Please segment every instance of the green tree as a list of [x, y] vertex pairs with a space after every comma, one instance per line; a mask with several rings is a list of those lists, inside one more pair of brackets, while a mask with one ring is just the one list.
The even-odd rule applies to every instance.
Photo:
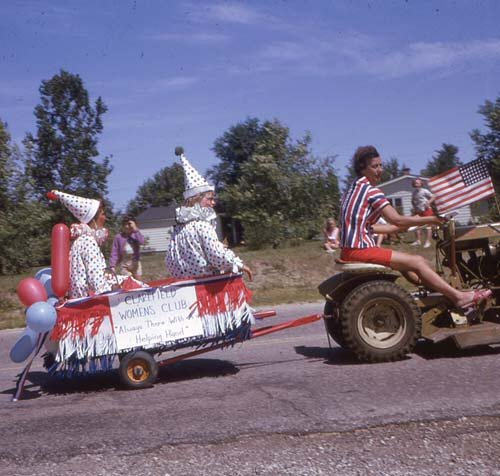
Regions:
[[342, 180], [342, 191], [344, 194], [349, 187], [352, 182], [358, 178], [352, 164], [352, 160], [350, 160], [346, 166], [346, 168], [345, 166], [346, 172]]
[[155, 174], [152, 178], [145, 181], [138, 189], [134, 198], [127, 204], [127, 214], [136, 216], [148, 207], [155, 206], [167, 206], [174, 200], [179, 203], [182, 201], [184, 188], [184, 178], [182, 166], [176, 163], [171, 166], [164, 168]]
[[443, 143], [440, 149], [435, 152], [431, 160], [428, 161], [426, 167], [421, 171], [421, 175], [425, 177], [432, 177], [447, 171], [456, 166], [462, 164], [458, 156], [458, 148], [451, 144]]
[[[337, 216], [339, 200], [338, 181], [333, 165], [334, 158], [328, 158], [320, 161], [312, 157], [309, 149], [311, 138], [307, 133], [300, 141], [293, 142], [290, 138], [289, 129], [276, 120], [261, 123], [255, 118], [233, 127], [216, 141], [215, 150], [217, 154], [229, 152], [228, 156], [220, 157], [222, 164], [213, 169], [213, 176], [218, 184], [220, 198], [226, 210], [232, 217], [240, 220], [243, 226], [247, 243], [254, 248], [267, 243], [277, 245], [284, 240], [294, 240], [309, 238], [320, 230], [326, 217], [333, 215]], [[242, 153], [236, 156], [231, 152], [230, 148], [216, 147], [222, 143], [231, 145], [240, 151], [252, 151], [247, 157]], [[230, 162], [235, 156], [237, 164]], [[247, 125], [249, 129], [248, 135], [244, 130]], [[237, 141], [244, 138], [244, 145]], [[253, 142], [248, 139], [253, 136]]]
[[218, 188], [236, 183], [241, 175], [241, 167], [247, 161], [257, 152], [257, 146], [262, 143], [263, 137], [265, 134], [265, 127], [261, 125], [259, 120], [255, 118], [249, 118], [244, 122], [233, 126], [220, 137], [215, 140], [213, 150], [221, 162], [211, 169], [208, 174]]
[[18, 203], [11, 206], [5, 211], [0, 213], [0, 274], [16, 273], [33, 266], [48, 264], [50, 260], [50, 233], [51, 227], [54, 222], [54, 215], [44, 204], [38, 201], [32, 200]]
[[12, 155], [10, 143], [11, 139], [6, 124], [0, 119], [0, 210], [4, 210], [7, 209], [9, 202], [9, 186], [13, 173]]
[[29, 144], [32, 154], [30, 168], [37, 196], [41, 197], [49, 190], [54, 189], [89, 197], [105, 197], [107, 193], [107, 178], [112, 169], [106, 156], [100, 163], [95, 159], [99, 156], [97, 148], [98, 138], [103, 129], [102, 116], [108, 109], [99, 96], [95, 102], [94, 108], [90, 105], [88, 93], [80, 76], [62, 70], [49, 80], [42, 81], [39, 89], [41, 97], [40, 103], [35, 109], [37, 124], [37, 135], [28, 134], [24, 143]]
[[0, 190], [2, 195], [0, 201], [0, 274], [17, 273], [31, 266], [47, 263], [50, 256], [50, 227], [53, 221], [53, 216], [46, 206], [34, 199], [29, 178], [23, 167], [23, 157], [17, 145], [12, 143], [5, 123], [0, 121]]
[[398, 160], [396, 157], [392, 157], [387, 161], [383, 161], [383, 170], [381, 178], [381, 183], [386, 182], [394, 179], [401, 176], [403, 174], [403, 170], [407, 167], [404, 163], [401, 167]]
[[[483, 116], [487, 130], [483, 133], [478, 129], [474, 129], [470, 135], [475, 144], [476, 154], [477, 158], [483, 158], [488, 162], [492, 179], [497, 193], [498, 194], [500, 190], [500, 95], [494, 102], [486, 100], [484, 104], [479, 107], [479, 113]], [[497, 207], [492, 207], [491, 211], [495, 219], [500, 217]]]

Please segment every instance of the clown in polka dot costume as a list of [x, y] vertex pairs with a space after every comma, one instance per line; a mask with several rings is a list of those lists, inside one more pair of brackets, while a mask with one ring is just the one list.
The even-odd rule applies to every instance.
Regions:
[[79, 298], [112, 290], [112, 283], [105, 274], [106, 264], [105, 259], [99, 247], [97, 239], [97, 231], [103, 227], [106, 218], [105, 213], [100, 201], [81, 197], [54, 190], [47, 195], [53, 200], [59, 200], [81, 223], [71, 225], [70, 234], [72, 242], [70, 250], [70, 285], [69, 298]]
[[219, 240], [215, 228], [215, 221], [216, 217], [213, 207], [215, 201], [214, 188], [194, 168], [182, 153], [180, 157], [184, 172], [185, 182], [184, 205], [176, 210], [176, 225], [170, 241], [165, 260], [168, 273], [174, 277], [193, 277], [244, 271], [252, 280], [252, 272], [233, 252], [225, 247]]

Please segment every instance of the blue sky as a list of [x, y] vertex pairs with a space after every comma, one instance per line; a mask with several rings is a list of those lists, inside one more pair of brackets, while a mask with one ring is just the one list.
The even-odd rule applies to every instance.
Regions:
[[111, 155], [114, 169], [109, 178], [109, 196], [117, 209], [123, 208], [146, 179], [174, 160], [174, 146], [183, 145], [190, 160], [202, 172], [217, 162], [212, 150], [214, 141], [232, 126], [250, 117], [279, 120], [290, 128], [292, 138], [299, 139], [308, 130], [312, 135], [312, 152], [317, 156], [338, 155], [335, 164], [341, 175], [356, 146], [374, 143], [385, 158], [395, 157], [418, 173], [444, 141], [459, 146], [459, 156], [465, 162], [474, 158], [474, 147], [468, 133], [475, 128], [483, 129], [483, 117], [476, 112], [484, 100], [495, 100], [500, 93], [500, 2], [465, 0], [362, 0], [270, 1], [50, 0], [11, 0], [0, 3], [0, 118], [7, 122], [14, 141], [19, 144], [27, 131], [35, 132], [34, 107], [39, 103], [39, 84], [63, 69], [81, 76], [93, 101], [100, 95], [110, 110], [104, 115], [104, 130], [98, 147], [102, 156]]

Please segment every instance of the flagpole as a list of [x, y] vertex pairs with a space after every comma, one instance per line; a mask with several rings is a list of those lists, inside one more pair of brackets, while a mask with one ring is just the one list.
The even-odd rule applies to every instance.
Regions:
[[497, 194], [495, 194], [495, 203], [497, 208], [497, 212], [500, 217], [500, 207]]

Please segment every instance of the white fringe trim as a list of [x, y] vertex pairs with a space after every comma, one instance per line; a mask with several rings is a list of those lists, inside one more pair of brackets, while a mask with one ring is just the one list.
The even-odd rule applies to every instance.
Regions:
[[[91, 322], [86, 326], [83, 338], [76, 338], [70, 333], [60, 341], [49, 341], [46, 346], [50, 353], [54, 353], [56, 361], [60, 363], [66, 361], [71, 358], [75, 358], [79, 360], [117, 354], [118, 349], [110, 318], [105, 316], [97, 334], [93, 336]], [[245, 302], [235, 310], [211, 315], [206, 315], [201, 317], [203, 325], [203, 339], [218, 338], [222, 339], [246, 324], [253, 325], [255, 321], [252, 308]], [[180, 345], [186, 343], [185, 339], [163, 342], [161, 345], [141, 346], [147, 349]], [[192, 346], [202, 344], [199, 339], [193, 339]]]

